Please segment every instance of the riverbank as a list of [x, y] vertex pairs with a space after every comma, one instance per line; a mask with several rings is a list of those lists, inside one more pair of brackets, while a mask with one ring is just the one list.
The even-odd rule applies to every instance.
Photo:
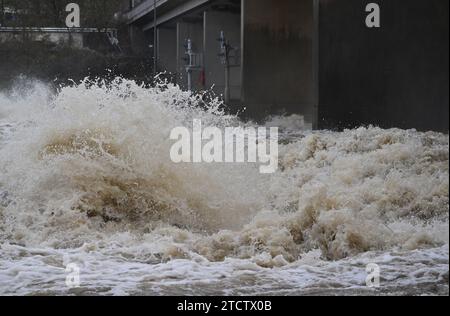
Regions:
[[114, 54], [107, 54], [88, 49], [79, 49], [66, 46], [60, 46], [46, 42], [10, 42], [8, 43], [2, 43], [0, 47], [0, 90], [10, 89], [19, 80], [26, 78], [27, 79], [42, 81], [54, 85], [64, 84], [70, 81], [78, 81], [86, 77], [101, 77], [101, 78], [118, 76], [143, 82], [150, 82], [152, 77], [152, 60], [144, 58], [141, 56], [125, 56]]

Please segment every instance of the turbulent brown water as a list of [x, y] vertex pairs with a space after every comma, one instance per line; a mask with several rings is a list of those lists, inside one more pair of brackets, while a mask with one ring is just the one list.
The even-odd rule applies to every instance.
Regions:
[[[118, 79], [110, 84], [88, 82], [64, 88], [54, 95], [41, 85], [0, 97], [0, 294], [164, 295], [268, 294], [273, 295], [330, 294], [448, 294], [449, 228], [449, 136], [443, 134], [371, 127], [339, 132], [302, 130], [300, 117], [275, 118], [269, 123], [282, 127], [279, 171], [271, 175], [261, 175], [256, 164], [174, 164], [170, 158], [170, 131], [176, 126], [191, 126], [193, 118], [218, 127], [245, 125], [235, 117], [224, 114], [218, 101], [202, 102], [200, 96], [192, 96], [169, 84], [147, 89], [130, 81]], [[373, 290], [366, 287], [366, 264], [377, 263], [381, 270], [381, 287]], [[66, 266], [74, 262], [81, 268], [81, 286], [71, 289], [66, 286]]]

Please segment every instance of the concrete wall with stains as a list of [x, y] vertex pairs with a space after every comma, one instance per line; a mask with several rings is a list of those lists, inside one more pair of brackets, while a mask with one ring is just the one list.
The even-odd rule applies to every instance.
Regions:
[[[352, 0], [320, 0], [319, 28], [320, 32], [320, 115], [320, 128], [340, 128], [355, 127], [364, 124], [372, 124], [387, 128], [393, 127], [448, 131], [449, 123], [449, 41], [449, 0], [382, 0], [374, 1]], [[381, 28], [367, 28], [365, 6], [371, 2], [379, 3], [381, 11]]]
[[290, 113], [299, 113], [305, 116], [306, 120], [311, 123], [314, 118], [315, 105], [314, 84], [313, 43], [314, 27], [313, 0], [243, 0], [243, 51], [242, 55], [243, 71], [243, 102], [247, 108], [247, 114], [258, 119], [270, 114], [285, 112]]

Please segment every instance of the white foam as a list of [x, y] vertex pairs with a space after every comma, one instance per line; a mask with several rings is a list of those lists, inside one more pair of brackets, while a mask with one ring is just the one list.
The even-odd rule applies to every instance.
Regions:
[[[283, 124], [281, 116], [269, 123], [287, 127], [288, 143], [280, 146], [280, 171], [273, 175], [261, 175], [256, 165], [247, 164], [229, 165], [222, 164], [176, 165], [170, 161], [170, 130], [179, 125], [191, 126], [193, 117], [220, 127], [242, 124], [236, 117], [225, 115], [217, 99], [205, 105], [198, 96], [193, 96], [172, 85], [145, 88], [130, 81], [119, 79], [110, 84], [88, 82], [65, 88], [53, 96], [41, 85], [24, 95], [0, 96], [0, 241], [0, 294], [66, 293], [81, 294], [212, 294], [302, 294], [341, 289], [348, 294], [367, 290], [362, 284], [365, 265], [373, 261], [381, 264], [390, 283], [386, 291], [396, 293], [417, 287], [415, 294], [440, 294], [448, 292], [448, 187], [449, 137], [443, 134], [370, 127], [342, 132], [307, 131], [291, 122], [300, 120], [291, 117]], [[67, 259], [82, 265], [83, 289], [69, 291], [63, 284]], [[439, 289], [427, 287], [433, 280], [442, 285]], [[229, 290], [220, 293], [218, 285]], [[407, 273], [408, 265], [416, 268]]]

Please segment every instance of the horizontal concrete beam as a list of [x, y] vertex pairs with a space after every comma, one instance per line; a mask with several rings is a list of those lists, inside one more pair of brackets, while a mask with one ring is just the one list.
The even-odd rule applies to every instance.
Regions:
[[153, 11], [155, 5], [155, 1], [156, 1], [156, 7], [157, 9], [161, 6], [168, 2], [169, 0], [146, 0], [141, 3], [129, 11], [126, 15], [127, 19], [127, 23], [130, 24], [150, 13]]
[[189, 0], [169, 11], [163, 14], [158, 16], [156, 22], [154, 21], [144, 26], [143, 29], [145, 31], [149, 30], [155, 27], [155, 23], [157, 26], [164, 23], [169, 21], [186, 13], [211, 1], [212, 0]]

